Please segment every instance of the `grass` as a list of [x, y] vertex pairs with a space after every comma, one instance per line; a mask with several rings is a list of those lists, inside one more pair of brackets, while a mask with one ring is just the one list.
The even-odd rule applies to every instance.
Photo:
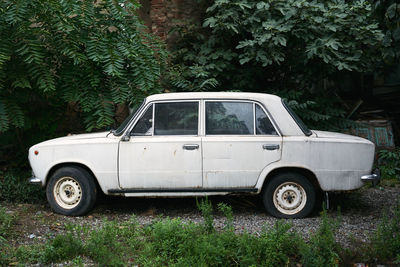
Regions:
[[[258, 236], [246, 233], [238, 234], [234, 232], [232, 207], [220, 202], [216, 207], [217, 212], [225, 216], [225, 227], [221, 230], [217, 230], [214, 225], [214, 209], [210, 201], [206, 198], [195, 202], [203, 217], [203, 223], [184, 222], [180, 219], [160, 218], [145, 226], [139, 224], [134, 217], [125, 222], [106, 221], [100, 228], [93, 229], [88, 226], [69, 224], [65, 225], [66, 231], [41, 244], [27, 245], [12, 248], [8, 240], [13, 234], [13, 226], [16, 218], [4, 208], [0, 208], [0, 266], [7, 265], [47, 264], [67, 261], [72, 266], [84, 266], [87, 260], [101, 266], [124, 266], [129, 265], [152, 266], [285, 266], [330, 266], [347, 265], [356, 262], [363, 262], [372, 264], [383, 263], [390, 265], [400, 264], [400, 202], [390, 214], [383, 217], [380, 224], [367, 242], [354, 241], [355, 245], [347, 249], [340, 247], [334, 239], [339, 222], [331, 220], [325, 210], [321, 214], [320, 228], [306, 241], [284, 221], [278, 221], [272, 228], [266, 228]], [[0, 173], [0, 200], [12, 202], [35, 202], [45, 200], [43, 189], [28, 184], [26, 178], [30, 175], [16, 172]], [[353, 195], [353, 199], [346, 199], [345, 207], [350, 203], [360, 203], [361, 195]]]
[[124, 266], [129, 265], [152, 266], [311, 266], [333, 266], [344, 265], [356, 262], [395, 264], [400, 261], [400, 203], [390, 216], [384, 217], [376, 232], [371, 237], [370, 241], [352, 249], [343, 250], [335, 240], [335, 236], [339, 221], [330, 219], [325, 210], [321, 213], [321, 222], [318, 230], [312, 234], [308, 242], [304, 241], [298, 233], [292, 230], [291, 225], [282, 220], [278, 220], [274, 227], [266, 228], [258, 236], [246, 233], [238, 234], [234, 232], [232, 221], [233, 216], [231, 207], [223, 203], [217, 206], [218, 210], [227, 216], [224, 229], [220, 230], [215, 229], [212, 217], [212, 205], [206, 198], [199, 203], [199, 209], [203, 212], [204, 222], [200, 224], [185, 222], [180, 219], [160, 218], [145, 226], [139, 224], [134, 216], [125, 222], [106, 221], [100, 228], [92, 229], [88, 226], [83, 226], [72, 224], [65, 225], [66, 230], [63, 234], [57, 235], [42, 244], [26, 245], [15, 248], [8, 247], [6, 239], [12, 231], [12, 225], [13, 218], [4, 208], [0, 209], [0, 221], [2, 237], [0, 244], [0, 265], [17, 264], [21, 265], [32, 264], [47, 264], [65, 261], [74, 266], [83, 266], [87, 260], [101, 266]]
[[96, 264], [103, 266], [124, 266], [128, 265], [155, 266], [235, 266], [239, 265], [252, 266], [295, 266], [301, 262], [305, 266], [316, 266], [307, 257], [323, 257], [330, 255], [328, 249], [337, 247], [327, 243], [323, 252], [314, 248], [328, 242], [334, 242], [334, 229], [331, 227], [325, 214], [321, 230], [315, 234], [315, 242], [306, 243], [299, 234], [291, 230], [291, 225], [279, 220], [272, 228], [267, 228], [258, 236], [246, 233], [236, 234], [233, 227], [233, 213], [231, 207], [225, 204], [219, 204], [216, 208], [226, 216], [225, 228], [217, 231], [214, 226], [211, 202], [204, 198], [198, 204], [199, 208], [203, 213], [205, 223], [199, 224], [191, 222], [185, 222], [180, 219], [160, 218], [145, 226], [141, 226], [133, 216], [128, 222], [118, 223], [111, 221], [106, 221], [102, 227], [92, 230], [88, 227], [70, 224], [66, 225], [66, 230], [64, 234], [58, 235], [43, 244], [21, 246], [13, 250], [9, 250], [2, 264], [45, 264], [67, 261], [74, 265], [82, 265], [85, 258], [89, 258]]

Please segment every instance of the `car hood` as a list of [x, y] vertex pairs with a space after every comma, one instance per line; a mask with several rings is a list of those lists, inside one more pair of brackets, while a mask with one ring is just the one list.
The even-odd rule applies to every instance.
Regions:
[[73, 141], [77, 140], [88, 139], [92, 139], [105, 138], [111, 132], [107, 131], [105, 132], [94, 133], [76, 134], [57, 138], [45, 141], [40, 143], [36, 145], [35, 146], [63, 144]]
[[366, 142], [371, 143], [369, 140], [356, 136], [345, 134], [333, 132], [324, 131], [312, 130], [312, 131], [317, 137], [318, 138], [338, 139], [341, 140], [350, 140], [362, 142]]

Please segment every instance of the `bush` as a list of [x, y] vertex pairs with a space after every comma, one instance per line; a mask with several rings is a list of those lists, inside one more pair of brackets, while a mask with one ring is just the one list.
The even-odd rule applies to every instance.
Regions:
[[381, 222], [378, 226], [377, 230], [374, 234], [371, 239], [372, 246], [375, 257], [380, 261], [390, 262], [391, 261], [395, 261], [400, 259], [400, 201], [395, 208], [393, 214], [389, 219], [387, 215], [384, 216]]
[[146, 243], [144, 249], [140, 255], [139, 262], [144, 265], [149, 266], [155, 265], [160, 266], [164, 265], [175, 264], [185, 258], [187, 254], [192, 254], [195, 244], [198, 240], [199, 236], [203, 234], [203, 228], [192, 223], [185, 224], [179, 219], [166, 219], [157, 221], [144, 229], [144, 231], [146, 238]]
[[0, 201], [17, 202], [35, 203], [40, 202], [45, 200], [45, 191], [39, 186], [32, 185], [28, 183], [28, 179], [30, 176], [30, 172], [23, 172], [9, 171], [5, 173], [0, 173]]
[[337, 227], [337, 222], [330, 223], [325, 209], [321, 214], [321, 224], [317, 232], [313, 235], [312, 235], [308, 244], [304, 244], [301, 248], [302, 261], [304, 266], [339, 266], [339, 258], [340, 246], [336, 243], [335, 236], [335, 231]]
[[103, 266], [124, 266], [126, 261], [126, 247], [121, 243], [125, 240], [121, 240], [121, 232], [118, 225], [113, 222], [106, 222], [104, 226], [101, 228], [92, 232], [85, 246], [86, 254], [90, 257], [96, 262]]
[[45, 248], [44, 257], [44, 262], [50, 263], [51, 262], [55, 262], [63, 260], [68, 260], [72, 259], [81, 254], [83, 254], [83, 245], [82, 240], [78, 239], [76, 235], [72, 232], [65, 233], [67, 234], [57, 236], [53, 239], [50, 242]]
[[259, 260], [256, 265], [269, 266], [288, 266], [291, 262], [295, 261], [298, 256], [300, 246], [302, 243], [301, 239], [297, 233], [289, 231], [291, 227], [289, 224], [285, 224], [280, 221], [278, 221], [273, 228], [267, 230], [261, 234], [258, 244], [259, 248], [257, 254], [252, 256]]
[[400, 180], [400, 149], [397, 149], [393, 150], [383, 150], [379, 151], [378, 156], [378, 167], [380, 168], [381, 172], [382, 178], [388, 178], [386, 179], [395, 178], [399, 180]]

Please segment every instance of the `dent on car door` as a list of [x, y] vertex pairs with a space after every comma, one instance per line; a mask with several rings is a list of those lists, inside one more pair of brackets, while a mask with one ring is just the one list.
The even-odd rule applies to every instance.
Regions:
[[119, 180], [121, 188], [130, 189], [144, 189], [155, 192], [174, 188], [181, 188], [188, 189], [202, 187], [201, 148], [201, 139], [198, 135], [199, 123], [199, 101], [179, 101], [177, 102], [165, 102], [155, 103], [148, 107], [131, 131], [131, 137], [129, 141], [120, 143], [119, 171]]
[[259, 104], [249, 101], [205, 101], [205, 135], [203, 139], [203, 188], [249, 188], [254, 187], [262, 170], [269, 164], [279, 160], [281, 156], [282, 140], [264, 109]]

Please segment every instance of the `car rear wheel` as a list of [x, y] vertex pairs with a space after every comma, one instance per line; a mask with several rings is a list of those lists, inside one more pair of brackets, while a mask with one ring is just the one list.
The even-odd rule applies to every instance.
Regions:
[[316, 200], [316, 194], [314, 186], [309, 181], [307, 178], [300, 174], [290, 172], [292, 173], [282, 173], [275, 176], [271, 180], [267, 185], [263, 193], [263, 201], [267, 212], [276, 217], [281, 218], [303, 218], [310, 214], [314, 208]]
[[53, 175], [51, 176], [46, 188], [46, 193], [48, 201], [52, 209], [57, 213], [65, 215], [79, 216], [85, 214], [91, 210], [95, 203], [97, 195], [97, 189], [92, 176], [88, 171], [80, 167], [75, 166], [73, 167], [63, 167], [55, 171]]

